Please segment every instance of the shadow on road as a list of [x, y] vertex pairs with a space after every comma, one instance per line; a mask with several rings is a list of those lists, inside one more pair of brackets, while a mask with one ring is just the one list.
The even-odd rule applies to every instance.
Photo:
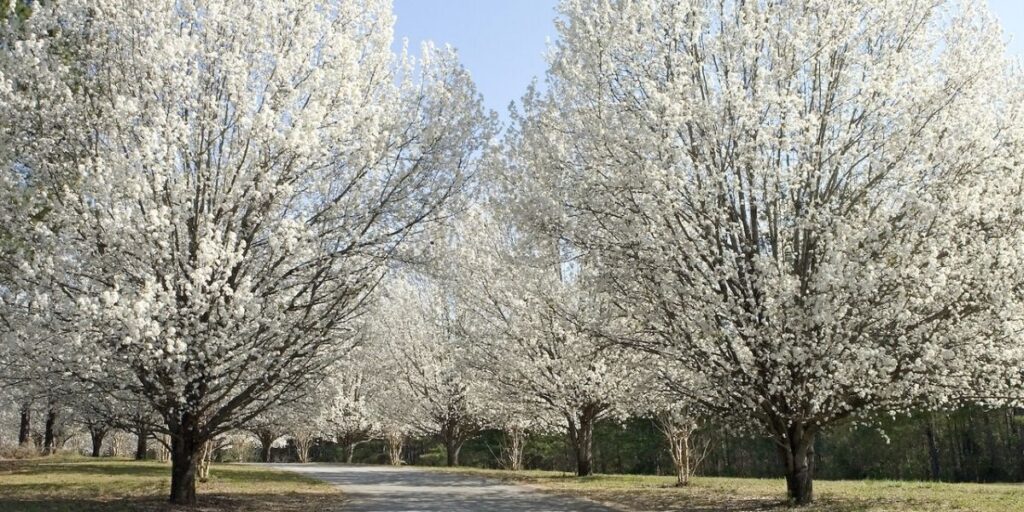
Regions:
[[408, 467], [365, 466], [361, 465], [283, 464], [268, 464], [273, 468], [296, 472], [340, 486], [347, 497], [345, 511], [360, 512], [426, 512], [430, 511], [473, 512], [613, 512], [613, 509], [582, 500], [542, 493], [529, 488], [472, 476], [429, 471]]

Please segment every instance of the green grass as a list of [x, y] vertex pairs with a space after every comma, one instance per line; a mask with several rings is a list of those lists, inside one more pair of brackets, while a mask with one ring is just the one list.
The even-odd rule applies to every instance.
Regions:
[[143, 462], [115, 459], [93, 459], [77, 457], [58, 456], [18, 461], [0, 461], [0, 512], [105, 512], [194, 510], [202, 512], [245, 512], [250, 511], [299, 512], [340, 510], [341, 496], [335, 488], [296, 474], [240, 465], [213, 465], [209, 480], [198, 484], [198, 509], [183, 509], [165, 504], [169, 491], [170, 465], [157, 462]]
[[[165, 503], [169, 485], [169, 465], [160, 463], [74, 457], [53, 457], [19, 461], [0, 461], [0, 511], [7, 512], [157, 512], [193, 510], [174, 508]], [[524, 483], [546, 491], [582, 497], [636, 511], [742, 511], [784, 508], [784, 482], [780, 479], [699, 478], [686, 488], [673, 487], [674, 478], [642, 475], [596, 475], [582, 479], [563, 472], [533, 471], [513, 472], [465, 468], [435, 470], [451, 471]], [[810, 512], [866, 512], [955, 511], [1000, 512], [1024, 509], [1024, 484], [961, 484], [889, 481], [816, 481], [816, 504], [798, 510]], [[247, 511], [300, 512], [341, 510], [342, 498], [334, 488], [296, 474], [243, 465], [214, 465], [209, 482], [199, 483], [199, 512], [242, 512]]]
[[[454, 471], [524, 483], [547, 491], [581, 497], [635, 511], [744, 511], [788, 508], [785, 502], [785, 484], [783, 479], [759, 479], [698, 477], [687, 487], [675, 487], [675, 477], [640, 475], [597, 475], [580, 478], [563, 472], [535, 471], [509, 472], [505, 471], [459, 468]], [[821, 481], [815, 481], [815, 504], [797, 509], [803, 512], [903, 512], [962, 511], [987, 512], [1024, 511], [1024, 485], [1010, 484], [970, 484], [894, 481]]]

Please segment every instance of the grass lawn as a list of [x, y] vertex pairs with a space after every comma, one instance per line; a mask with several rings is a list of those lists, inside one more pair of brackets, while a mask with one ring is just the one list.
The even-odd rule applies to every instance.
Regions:
[[[505, 471], [459, 468], [450, 470], [523, 483], [548, 491], [583, 497], [633, 511], [745, 511], [789, 508], [784, 504], [785, 484], [783, 479], [757, 479], [697, 477], [689, 487], [674, 488], [675, 478], [669, 476], [625, 475], [597, 475], [581, 478], [561, 472], [535, 471], [509, 472]], [[962, 511], [991, 512], [1024, 511], [1024, 485], [1010, 484], [964, 484], [892, 481], [815, 481], [815, 503], [807, 507], [793, 508], [802, 512], [905, 512]]]
[[253, 512], [262, 511], [285, 512], [323, 512], [341, 510], [341, 496], [334, 487], [295, 474], [241, 465], [213, 465], [208, 482], [198, 484], [198, 509], [190, 509], [171, 506], [165, 503], [169, 492], [170, 464], [111, 459], [57, 456], [27, 460], [0, 461], [0, 512], [122, 512], [133, 511], [156, 512], [185, 510], [207, 512]]

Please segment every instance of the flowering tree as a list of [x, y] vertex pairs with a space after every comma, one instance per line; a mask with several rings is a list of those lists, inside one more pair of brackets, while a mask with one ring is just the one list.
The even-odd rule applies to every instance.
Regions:
[[641, 358], [638, 354], [625, 352], [606, 343], [607, 332], [615, 329], [616, 321], [607, 296], [589, 285], [586, 262], [568, 262], [559, 246], [548, 239], [526, 235], [522, 225], [498, 222], [491, 212], [477, 210], [462, 225], [465, 239], [459, 259], [460, 304], [466, 311], [464, 325], [473, 351], [470, 357], [479, 370], [506, 395], [521, 397], [542, 417], [555, 416], [567, 433], [575, 455], [578, 475], [585, 476], [592, 472], [592, 440], [594, 423], [602, 419], [627, 412], [637, 380], [636, 364]]
[[44, 347], [37, 347], [32, 351], [24, 344], [25, 338], [19, 335], [6, 336], [7, 348], [14, 348], [4, 355], [5, 359], [0, 359], [0, 388], [15, 406], [18, 418], [16, 425], [18, 444], [28, 449], [37, 449], [48, 455], [56, 452], [73, 432], [66, 427], [73, 426], [76, 414], [88, 392], [44, 363], [48, 359], [40, 354], [48, 350]]
[[859, 2], [613, 1], [566, 0], [544, 94], [528, 94], [507, 164], [525, 178], [527, 190], [560, 190], [568, 225], [555, 226], [600, 264], [603, 283], [649, 336], [624, 341], [678, 362], [708, 382], [699, 394], [676, 388], [712, 411], [772, 435], [786, 474], [788, 494], [798, 504], [812, 501], [813, 440], [823, 428], [854, 415], [903, 409], [914, 404], [940, 405], [954, 398], [976, 394], [977, 375], [1000, 371], [987, 365], [1002, 353], [1016, 298], [995, 283], [1020, 283], [1021, 240], [1014, 228], [1020, 211], [1019, 146], [1015, 158], [1010, 139], [1023, 121], [1020, 105], [1007, 96], [1009, 77], [997, 27], [974, 2], [864, 0]]
[[335, 388], [326, 385], [322, 382], [317, 382], [297, 400], [280, 405], [286, 412], [286, 432], [295, 446], [297, 462], [308, 463], [310, 459], [310, 449], [316, 440], [325, 436], [328, 430], [327, 416]]
[[[66, 379], [59, 365], [53, 364], [54, 347], [49, 346], [45, 337], [32, 327], [31, 313], [40, 306], [19, 290], [14, 280], [0, 281], [0, 389], [5, 389], [19, 406], [18, 437], [19, 444], [27, 447], [33, 444], [32, 433], [34, 412], [42, 412], [44, 431], [39, 448], [46, 452], [53, 452], [54, 428], [60, 419], [58, 415], [69, 395], [77, 393], [76, 384]], [[12, 268], [0, 269], [0, 275], [9, 277], [13, 275]], [[0, 235], [0, 239], [11, 241], [11, 238]]]
[[0, 109], [5, 115], [4, 136], [16, 143], [4, 163], [26, 182], [43, 183], [45, 205], [20, 211], [21, 225], [44, 209], [49, 220], [19, 234], [45, 250], [18, 252], [21, 285], [40, 303], [36, 326], [68, 344], [63, 363], [83, 381], [128, 391], [146, 399], [161, 416], [171, 438], [172, 468], [171, 502], [194, 505], [197, 459], [204, 443], [248, 420], [328, 365], [347, 347], [352, 321], [362, 310], [389, 257], [445, 211], [489, 131], [474, 87], [451, 53], [428, 50], [420, 64], [392, 55], [390, 3], [382, 0], [254, 3], [237, 0], [132, 2], [84, 0], [41, 4], [25, 22], [26, 41], [5, 47], [0, 72]]
[[664, 436], [677, 475], [677, 486], [687, 486], [711, 447], [710, 441], [700, 434], [706, 430], [709, 415], [699, 402], [690, 397], [706, 394], [708, 390], [702, 389], [702, 382], [696, 379], [692, 372], [680, 368], [668, 359], [651, 359], [637, 371], [644, 375], [633, 411], [636, 415], [650, 417]]
[[500, 430], [504, 435], [497, 455], [500, 466], [513, 471], [524, 470], [524, 457], [526, 444], [531, 434], [556, 432], [564, 429], [559, 416], [553, 413], [551, 409], [546, 407], [540, 408], [536, 407], [536, 398], [515, 391], [506, 386], [490, 381], [485, 369], [471, 368], [472, 373], [479, 384], [478, 392], [479, 396], [478, 416], [485, 427]]
[[371, 438], [375, 426], [367, 402], [368, 383], [371, 366], [364, 364], [364, 349], [357, 346], [335, 370], [329, 373], [323, 384], [330, 389], [330, 400], [324, 404], [324, 433], [334, 437], [335, 441], [346, 450], [346, 462], [352, 463], [355, 447]]
[[260, 445], [259, 462], [272, 462], [271, 455], [274, 443], [284, 435], [288, 428], [288, 419], [283, 404], [278, 406], [266, 409], [259, 414], [248, 420], [242, 428], [253, 436]]
[[386, 370], [387, 366], [375, 366], [372, 385], [367, 394], [367, 411], [372, 421], [373, 429], [372, 438], [384, 440], [389, 464], [398, 466], [403, 463], [403, 449], [408, 438], [412, 436], [425, 435], [432, 433], [421, 429], [422, 422], [416, 420], [415, 411], [419, 404], [417, 399], [395, 382], [395, 374]]
[[462, 446], [479, 428], [477, 385], [468, 370], [464, 345], [451, 297], [436, 283], [411, 273], [395, 276], [386, 282], [387, 294], [372, 324], [373, 335], [381, 345], [379, 353], [390, 364], [397, 381], [394, 385], [416, 401], [416, 408], [405, 412], [421, 431], [436, 433], [445, 446], [447, 466], [456, 466]]

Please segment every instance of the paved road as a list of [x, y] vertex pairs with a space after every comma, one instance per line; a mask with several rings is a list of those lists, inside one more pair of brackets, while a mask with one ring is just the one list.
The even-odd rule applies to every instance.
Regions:
[[266, 464], [272, 468], [298, 472], [340, 486], [347, 497], [345, 511], [358, 512], [549, 512], [611, 512], [615, 510], [595, 504], [566, 497], [548, 495], [523, 486], [509, 485], [493, 480], [470, 476], [431, 471], [408, 467], [355, 465], [301, 464]]

